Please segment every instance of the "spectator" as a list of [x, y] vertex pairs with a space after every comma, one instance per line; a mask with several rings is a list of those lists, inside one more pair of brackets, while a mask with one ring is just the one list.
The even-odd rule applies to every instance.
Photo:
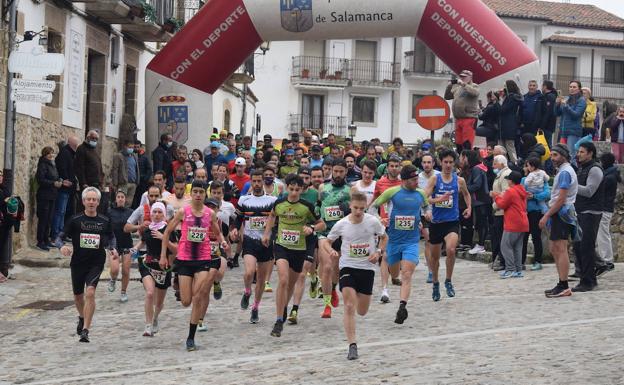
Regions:
[[501, 274], [500, 278], [519, 278], [523, 277], [522, 246], [525, 233], [529, 231], [529, 226], [527, 216], [527, 193], [521, 183], [522, 178], [522, 174], [516, 171], [512, 171], [506, 178], [508, 180], [509, 188], [503, 195], [494, 194], [495, 204], [500, 208], [504, 210], [504, 230], [501, 245], [501, 251], [505, 259], [505, 271]]
[[577, 155], [579, 164], [579, 168], [577, 172], [578, 192], [574, 206], [578, 216], [578, 222], [582, 232], [582, 239], [574, 243], [575, 267], [580, 278], [580, 283], [571, 290], [574, 292], [592, 291], [597, 285], [595, 265], [597, 261], [596, 249], [596, 241], [604, 204], [604, 186], [602, 182], [604, 177], [602, 168], [596, 160], [596, 146], [590, 142], [585, 142], [580, 145]]
[[612, 114], [605, 120], [602, 140], [611, 141], [612, 143], [612, 149], [616, 158], [616, 161], [620, 163], [624, 162], [624, 105], [618, 108], [616, 112]]
[[38, 162], [36, 174], [36, 179], [38, 183], [38, 188], [36, 194], [36, 205], [38, 221], [37, 228], [37, 248], [44, 251], [49, 251], [49, 248], [54, 246], [49, 239], [52, 220], [54, 212], [54, 204], [57, 197], [58, 190], [62, 185], [63, 180], [60, 179], [54, 163], [54, 148], [47, 146], [42, 149], [41, 157]]
[[[136, 190], [131, 207], [134, 209], [138, 206], [142, 196], [147, 190], [148, 185], [150, 180], [152, 176], [152, 166], [148, 157], [145, 152], [145, 148], [140, 141], [136, 140], [134, 144], [135, 150], [135, 154], [137, 154], [137, 157], [139, 169], [139, 183]], [[129, 195], [127, 199], [131, 198]]]
[[[250, 182], [251, 178], [246, 172], [247, 167], [246, 162], [244, 158], [237, 158], [235, 161], [235, 173], [230, 175], [230, 179], [237, 187], [238, 191], [242, 191], [246, 183]], [[236, 208], [238, 200], [238, 197], [232, 198], [231, 202]]]
[[63, 180], [61, 188], [58, 190], [54, 213], [51, 228], [51, 239], [56, 240], [57, 236], [63, 229], [67, 211], [71, 211], [73, 215], [73, 199], [77, 184], [77, 180], [74, 168], [74, 159], [79, 142], [78, 138], [74, 136], [70, 136], [67, 141], [67, 145], [63, 146], [56, 158], [55, 163], [59, 178]]
[[474, 227], [477, 232], [478, 238], [478, 242], [469, 252], [469, 254], [477, 254], [485, 251], [484, 245], [488, 230], [488, 208], [491, 203], [485, 167], [481, 162], [478, 152], [474, 150], [464, 150], [460, 158], [460, 162], [465, 168], [469, 170], [468, 175], [470, 176], [466, 180], [467, 188], [471, 195], [472, 208], [473, 210], [472, 217], [475, 221]]
[[[20, 204], [17, 197], [11, 197], [5, 184], [3, 171], [0, 168], [0, 283], [5, 280], [9, 275], [9, 270], [11, 263], [11, 249], [8, 240], [12, 229], [15, 228], [15, 232], [19, 231], [19, 215], [23, 219], [23, 214], [18, 211]], [[23, 203], [22, 206], [23, 211]]]
[[501, 108], [501, 121], [500, 125], [501, 129], [501, 140], [505, 147], [510, 160], [512, 163], [516, 163], [518, 159], [515, 146], [515, 140], [518, 135], [520, 118], [519, 113], [523, 102], [523, 98], [517, 85], [513, 80], [507, 80], [503, 91], [504, 99]]
[[[114, 191], [123, 190], [125, 194], [123, 195], [134, 197], [140, 178], [140, 173], [137, 156], [134, 153], [134, 144], [132, 141], [126, 140], [121, 151], [117, 153], [113, 156], [113, 162], [111, 172], [111, 183]], [[125, 206], [130, 208], [131, 204], [129, 198], [128, 200], [124, 199]]]
[[499, 128], [501, 107], [499, 100], [498, 92], [490, 91], [487, 94], [488, 103], [486, 107], [482, 109], [478, 117], [483, 122], [477, 129], [476, 135], [485, 137], [488, 142], [497, 142], [500, 138], [500, 126]]
[[172, 168], [172, 158], [169, 151], [173, 145], [173, 137], [169, 134], [162, 134], [160, 138], [160, 142], [158, 146], [152, 152], [152, 158], [153, 170], [161, 170], [165, 173], [167, 182], [171, 177], [171, 185], [173, 180]]
[[[211, 171], [213, 166], [214, 165], [223, 163], [227, 164], [225, 157], [221, 154], [220, 154], [219, 150], [220, 144], [214, 140], [210, 145], [209, 153], [204, 153], [204, 161], [205, 167], [207, 171]], [[209, 172], [209, 180], [213, 180], [212, 173]]]
[[582, 138], [590, 134], [593, 138], [596, 134], [596, 118], [598, 115], [598, 109], [597, 104], [592, 96], [591, 89], [587, 87], [581, 88], [582, 94], [586, 101], [586, 107], [585, 111], [583, 115], [582, 124], [583, 125]]
[[299, 167], [295, 164], [294, 160], [295, 154], [294, 150], [290, 149], [285, 151], [285, 164], [280, 167], [279, 176], [280, 179], [284, 180], [288, 174], [296, 174]]
[[76, 154], [74, 160], [74, 167], [81, 191], [88, 187], [95, 187], [99, 189], [103, 184], [104, 177], [100, 157], [97, 151], [97, 146], [99, 138], [99, 135], [95, 130], [89, 131], [85, 140], [82, 144], [77, 147]]
[[[492, 207], [494, 211], [493, 224], [490, 234], [491, 234], [492, 250], [492, 268], [496, 271], [505, 270], [505, 260], [500, 249], [504, 228], [504, 211], [496, 205], [496, 202], [492, 202]], [[493, 165], [494, 173], [496, 177], [494, 180], [491, 195], [492, 197], [503, 194], [509, 187], [509, 184], [506, 179], [508, 175], [513, 171], [508, 168], [508, 159], [503, 155], [494, 155]], [[500, 256], [498, 265], [495, 263], [496, 259]]]
[[538, 191], [529, 191], [527, 180], [528, 175], [541, 167], [541, 162], [538, 158], [531, 157], [524, 163], [524, 173], [527, 177], [524, 178], [522, 182], [528, 194], [527, 213], [529, 224], [529, 231], [524, 238], [522, 255], [523, 265], [526, 260], [528, 245], [528, 239], [530, 234], [533, 243], [534, 255], [533, 263], [531, 267], [531, 271], [542, 270], [542, 265], [543, 248], [542, 241], [542, 234], [539, 223], [544, 213], [545, 203], [550, 199], [550, 188], [548, 183], [543, 183], [542, 188]]
[[[586, 101], [581, 92], [581, 82], [574, 80], [569, 83], [569, 95], [566, 99], [561, 96], [557, 97], [556, 110], [557, 115], [561, 116], [560, 123], [560, 134], [562, 142], [566, 143], [571, 154], [575, 154], [575, 144], [582, 136], [582, 120], [586, 107]], [[572, 163], [576, 163], [573, 156]]]
[[596, 269], [596, 276], [600, 276], [605, 273], [614, 269], [614, 260], [610, 229], [611, 222], [613, 215], [618, 184], [623, 182], [618, 168], [615, 164], [615, 156], [611, 153], [605, 153], [601, 155], [600, 160], [604, 174], [603, 182], [604, 186], [604, 197], [602, 215], [600, 223], [596, 242], [598, 259]]
[[227, 141], [227, 145], [228, 149], [224, 156], [226, 161], [228, 163], [236, 159], [237, 154], [237, 150], [236, 141], [234, 139]]
[[528, 93], [525, 94], [523, 99], [521, 111], [522, 111], [521, 118], [522, 133], [528, 133], [537, 134], [537, 129], [540, 128], [542, 120], [542, 114], [543, 96], [540, 90], [539, 90], [537, 81], [531, 80], [528, 84]]
[[540, 143], [538, 143], [535, 134], [531, 133], [524, 133], [521, 138], [521, 144], [523, 152], [525, 155], [525, 159], [534, 158], [541, 160], [544, 156], [546, 152], [544, 146]]
[[613, 120], [617, 118], [618, 112], [618, 106], [616, 103], [609, 101], [605, 101], [603, 104], [603, 108], [602, 112], [603, 122], [601, 128], [600, 137], [602, 141], [608, 141], [612, 139], [607, 139], [607, 137], [611, 138], [615, 135], [607, 135], [606, 129], [607, 129], [609, 123], [613, 124]]
[[[484, 165], [487, 167], [487, 172], [488, 186], [490, 190], [492, 190], [493, 184], [496, 176], [493, 165], [494, 161], [494, 149], [496, 145], [496, 142], [488, 142], [486, 148], [487, 156], [483, 160]], [[504, 163], [507, 164], [507, 162]]]
[[459, 79], [452, 79], [446, 89], [445, 96], [445, 100], [453, 100], [452, 107], [452, 111], [455, 122], [455, 141], [459, 153], [465, 147], [468, 141], [467, 148], [472, 148], [474, 143], [476, 122], [479, 112], [478, 102], [479, 96], [479, 88], [477, 84], [472, 82], [473, 73], [469, 70], [465, 70], [460, 73]]
[[191, 154], [191, 158], [195, 164], [195, 168], [204, 168], [204, 163], [203, 161], [204, 159], [202, 151], [198, 149], [193, 149]]
[[557, 118], [556, 116], [555, 109], [557, 94], [552, 81], [547, 80], [542, 83], [542, 90], [543, 96], [541, 110], [542, 110], [541, 114], [542, 118], [539, 128], [544, 132], [549, 148], [552, 148], [553, 136], [555, 131]]
[[345, 179], [348, 184], [352, 184], [352, 183], [362, 179], [361, 173], [356, 169], [355, 164], [356, 157], [352, 154], [348, 153], [344, 157], [347, 167], [347, 171]]

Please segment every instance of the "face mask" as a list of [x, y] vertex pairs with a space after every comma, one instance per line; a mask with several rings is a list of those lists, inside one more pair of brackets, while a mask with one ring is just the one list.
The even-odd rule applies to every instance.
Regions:
[[127, 148], [126, 151], [128, 154], [132, 154], [134, 153], [134, 149], [132, 148]]
[[92, 140], [87, 143], [93, 148], [95, 148], [97, 145], [97, 141], [94, 141]]
[[264, 181], [265, 185], [269, 185], [273, 184], [274, 180], [274, 177], [264, 177]]
[[497, 175], [499, 174], [501, 170], [499, 169], [493, 169], [494, 174]]
[[172, 146], [172, 142], [167, 142], [166, 145], [167, 148], [170, 148]]

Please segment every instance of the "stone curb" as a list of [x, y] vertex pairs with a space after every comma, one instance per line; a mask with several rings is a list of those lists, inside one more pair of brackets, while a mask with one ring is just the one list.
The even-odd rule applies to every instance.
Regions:
[[63, 268], [70, 268], [70, 259], [62, 256], [58, 250], [52, 248], [48, 253], [34, 248], [23, 248], [13, 256], [13, 261], [14, 263], [29, 267]]

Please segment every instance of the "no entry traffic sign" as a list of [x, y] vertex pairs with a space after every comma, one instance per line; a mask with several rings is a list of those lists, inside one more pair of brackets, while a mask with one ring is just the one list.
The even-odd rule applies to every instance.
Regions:
[[450, 109], [448, 104], [442, 97], [435, 95], [431, 95], [427, 96], [424, 96], [417, 104], [415, 108], [415, 114], [417, 123], [422, 127], [428, 130], [434, 131], [443, 127], [446, 125], [450, 117]]

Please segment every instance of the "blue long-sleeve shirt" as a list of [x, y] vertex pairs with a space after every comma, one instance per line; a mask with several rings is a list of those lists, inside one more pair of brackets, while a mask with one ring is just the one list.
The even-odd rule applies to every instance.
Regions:
[[[561, 117], [560, 125], [562, 137], [574, 136], [581, 137], [582, 135], [582, 119], [587, 105], [584, 97], [580, 96], [576, 98], [571, 96], [568, 100], [568, 103], [557, 105], [556, 110], [557, 115]], [[573, 100], [576, 99], [576, 102]]]

